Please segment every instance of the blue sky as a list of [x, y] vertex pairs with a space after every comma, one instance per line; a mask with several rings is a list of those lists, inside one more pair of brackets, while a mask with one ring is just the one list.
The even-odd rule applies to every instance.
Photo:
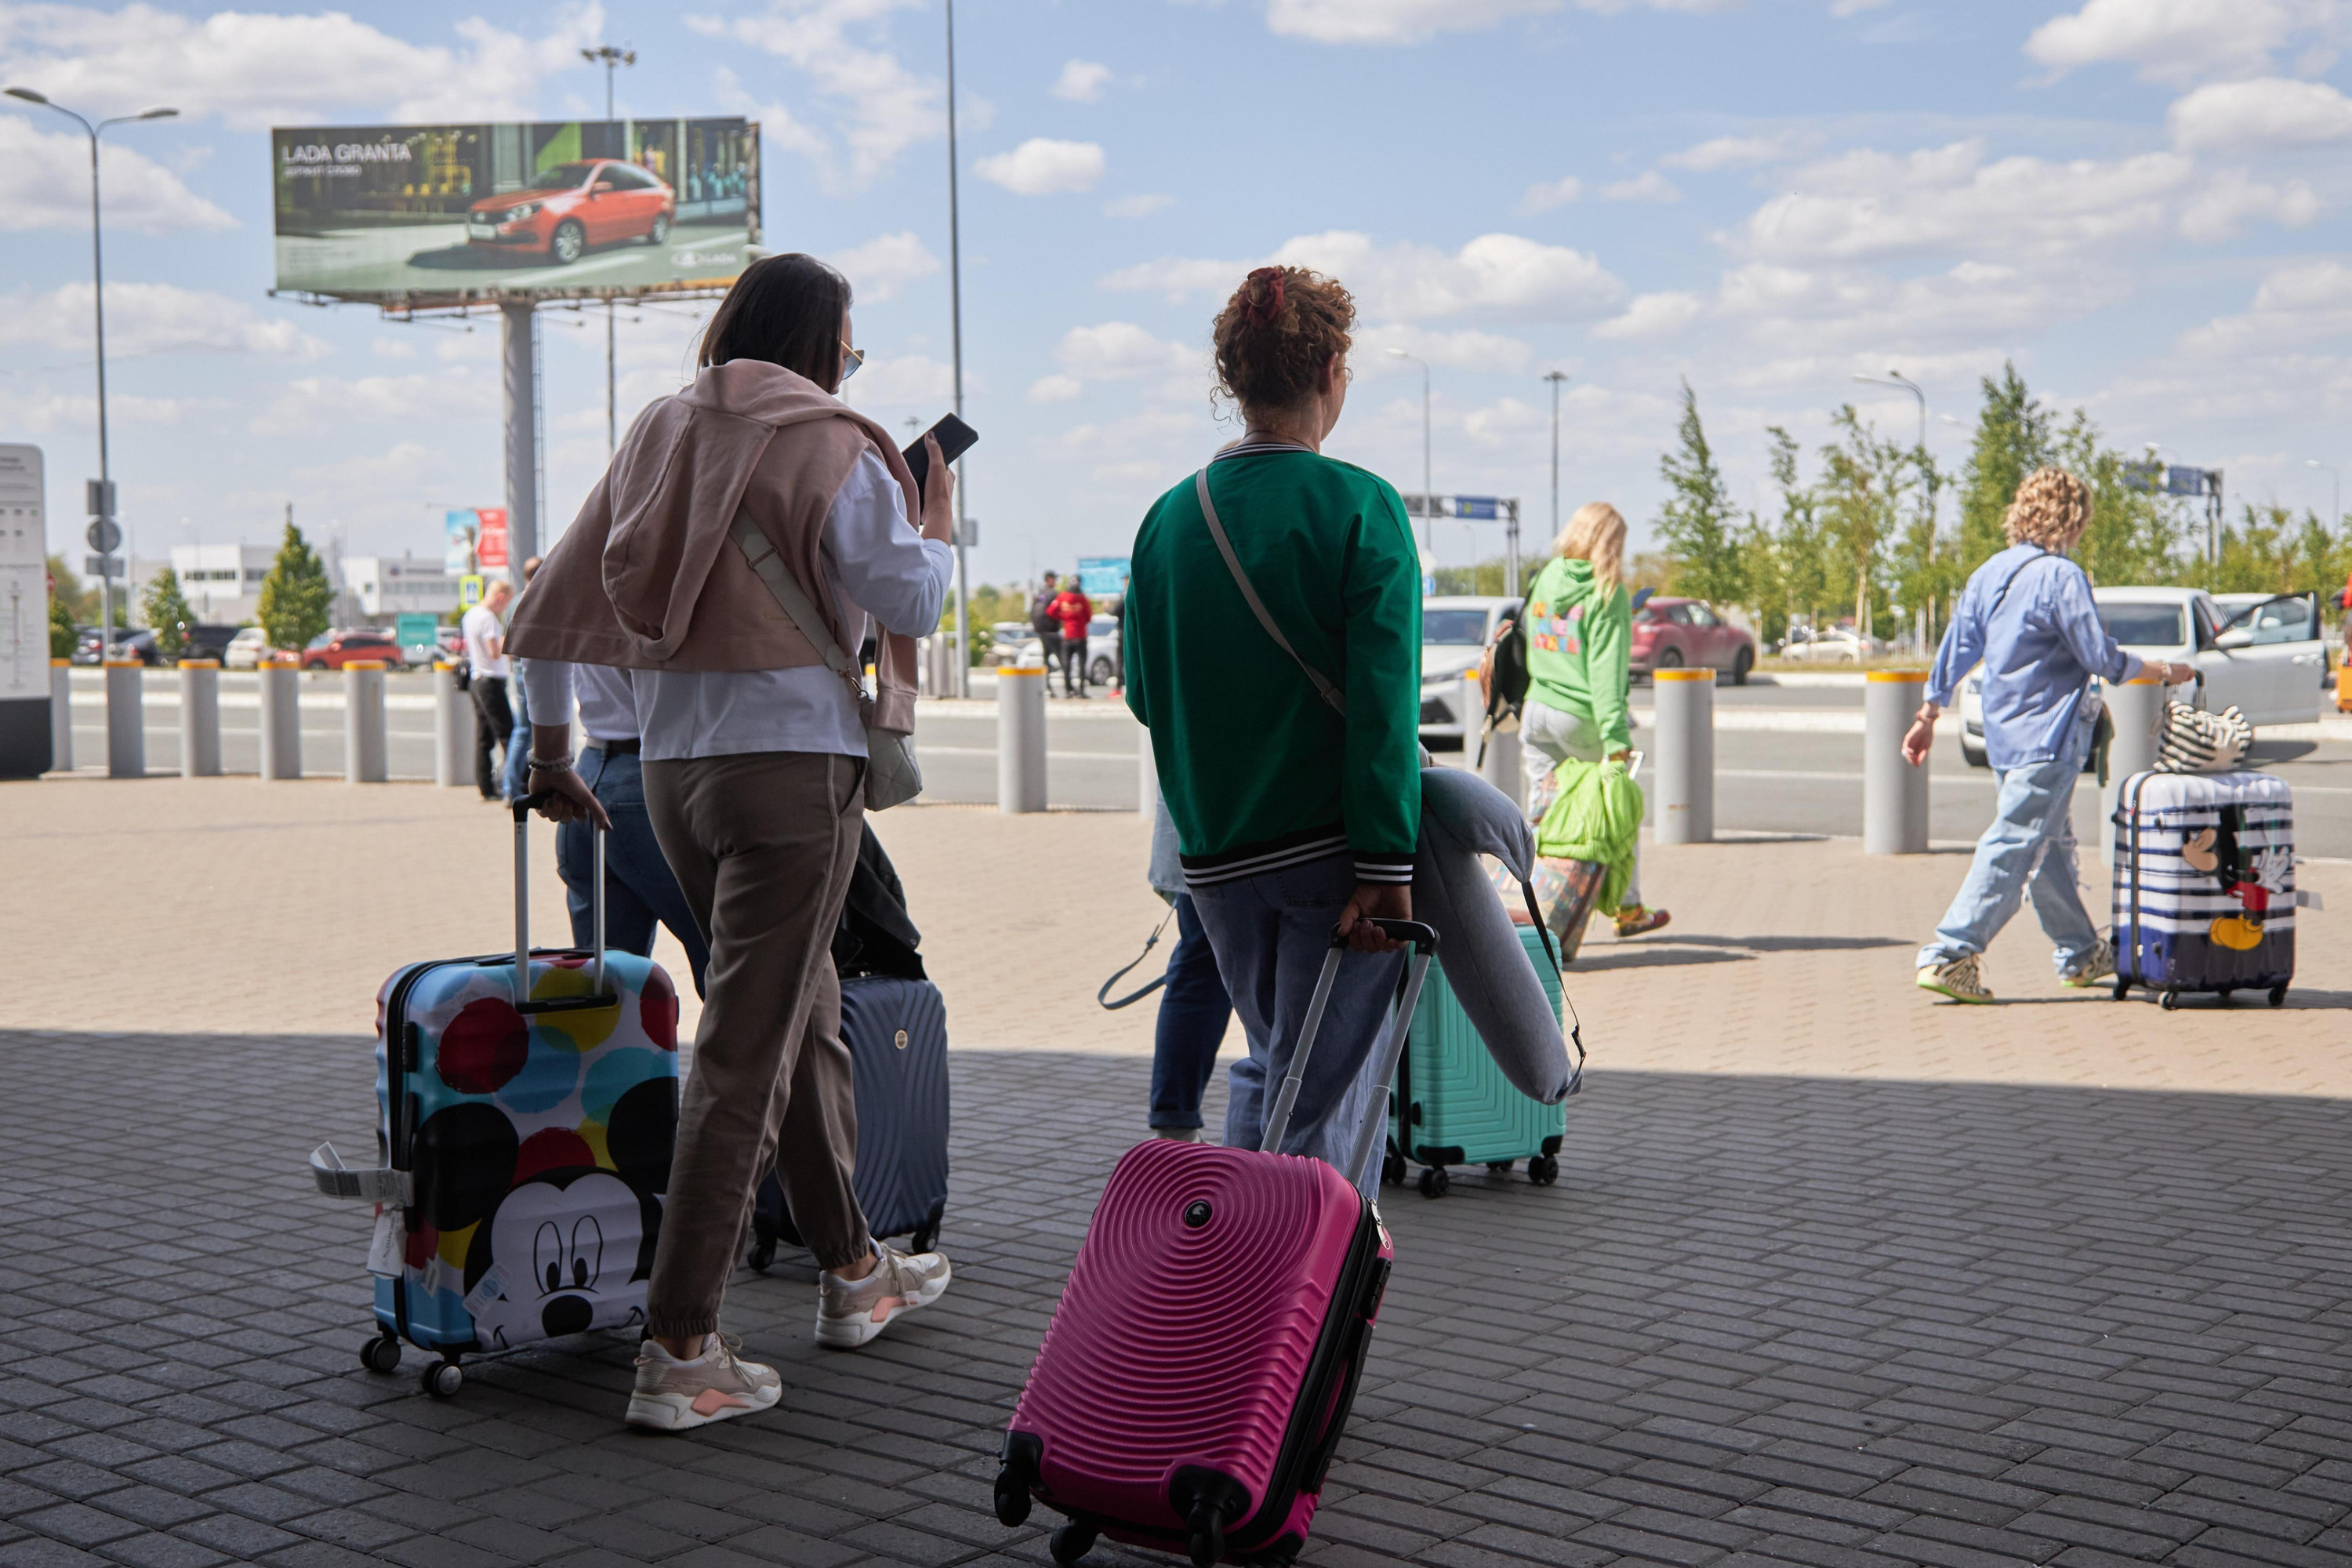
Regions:
[[[1436, 488], [1525, 499], [1533, 540], [1549, 527], [1549, 393], [1542, 375], [1562, 370], [1562, 503], [1612, 499], [1645, 533], [1684, 376], [1743, 500], [1761, 500], [1766, 425], [1785, 424], [1813, 446], [1845, 399], [1896, 435], [1915, 429], [1910, 396], [1852, 380], [1897, 368], [1927, 387], [1938, 456], [1958, 460], [1980, 377], [2011, 357], [2039, 391], [2089, 408], [2115, 444], [2227, 469], [2231, 497], [2329, 508], [2328, 476], [2305, 465], [2352, 460], [2339, 432], [2352, 382], [2344, 43], [2352, 6], [2336, 0], [968, 0], [959, 10], [967, 416], [983, 437], [967, 466], [979, 582], [1124, 550], [1146, 505], [1232, 434], [1207, 395], [1206, 323], [1245, 268], [1276, 257], [1335, 272], [1360, 301], [1356, 384], [1331, 451], [1420, 488], [1422, 377], [1399, 347], [1433, 364]], [[283, 507], [356, 552], [436, 550], [439, 506], [499, 503], [497, 331], [388, 325], [364, 306], [317, 310], [270, 300], [268, 126], [575, 116], [601, 111], [604, 81], [578, 47], [610, 40], [639, 51], [618, 84], [623, 114], [748, 113], [763, 122], [767, 243], [834, 258], [858, 285], [857, 334], [873, 356], [850, 398], [895, 427], [948, 406], [947, 173], [938, 0], [687, 0], [686, 5], [352, 5], [347, 13], [0, 3], [0, 78], [108, 114], [175, 103], [181, 121], [109, 132], [108, 291], [115, 474], [142, 555], [173, 542], [271, 538]], [[79, 479], [94, 470], [85, 152], [64, 121], [12, 105], [0, 122], [0, 437], [47, 449], [54, 542], [79, 532]], [[546, 329], [547, 515], [568, 521], [604, 463], [602, 322]], [[623, 415], [678, 385], [698, 325], [675, 306], [621, 320]], [[1448, 563], [1499, 548], [1492, 528], [1440, 523], [1435, 551]]]

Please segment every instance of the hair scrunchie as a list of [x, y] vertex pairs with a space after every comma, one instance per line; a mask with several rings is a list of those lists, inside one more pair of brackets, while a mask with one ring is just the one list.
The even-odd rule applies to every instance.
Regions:
[[1271, 285], [1264, 298], [1255, 297], [1255, 291], [1245, 307], [1244, 318], [1249, 325], [1265, 326], [1276, 320], [1283, 308], [1285, 294], [1285, 268], [1268, 266], [1255, 269], [1247, 275], [1247, 282], [1253, 285], [1264, 280]]

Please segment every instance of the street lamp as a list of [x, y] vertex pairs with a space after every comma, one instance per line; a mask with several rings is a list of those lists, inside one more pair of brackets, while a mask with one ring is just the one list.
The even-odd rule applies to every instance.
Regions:
[[1542, 378], [1552, 385], [1550, 488], [1551, 528], [1553, 536], [1556, 540], [1560, 531], [1559, 497], [1560, 398], [1562, 385], [1569, 377], [1563, 373], [1554, 369]]
[[[608, 463], [616, 451], [616, 395], [615, 301], [607, 297], [607, 397]], [[614, 119], [614, 74], [619, 66], [633, 66], [636, 58], [634, 50], [601, 46], [594, 48], [581, 48], [583, 58], [593, 64], [603, 63], [607, 76], [606, 122]], [[625, 156], [628, 150], [625, 142], [623, 151]]]
[[[945, 0], [947, 147], [950, 162], [950, 295], [954, 411], [961, 421], [963, 412], [963, 381], [961, 323], [960, 203], [957, 142], [953, 0]], [[969, 583], [967, 548], [969, 534], [962, 469], [959, 462], [955, 489], [955, 652], [952, 661], [956, 673], [955, 689], [959, 698], [970, 696]]]
[[[94, 124], [79, 113], [49, 100], [46, 96], [29, 88], [9, 87], [5, 95], [58, 112], [82, 125], [90, 145], [95, 344], [100, 479], [96, 499], [100, 501], [99, 521], [107, 525], [98, 531], [102, 537], [116, 531], [107, 420], [99, 149], [100, 133], [109, 126], [177, 117], [176, 108], [155, 107], [134, 115], [107, 119]], [[100, 638], [101, 658], [112, 641], [111, 572], [100, 572], [101, 597]], [[112, 547], [98, 552], [102, 556], [111, 556]]]
[[1433, 562], [1433, 521], [1438, 510], [1432, 477], [1432, 397], [1430, 367], [1426, 362], [1400, 348], [1387, 349], [1389, 356], [1408, 360], [1422, 366], [1424, 384], [1424, 549], [1430, 551]]
[[2332, 528], [2340, 530], [2342, 518], [2340, 501], [2340, 474], [2336, 467], [2311, 459], [2306, 459], [2306, 466], [2329, 471], [2331, 478], [2332, 500]]

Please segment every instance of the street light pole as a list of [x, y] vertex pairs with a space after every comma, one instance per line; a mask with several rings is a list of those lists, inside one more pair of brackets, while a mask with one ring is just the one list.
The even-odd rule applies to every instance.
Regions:
[[[34, 89], [13, 87], [5, 89], [6, 96], [58, 111], [83, 126], [90, 147], [94, 313], [100, 517], [108, 525], [115, 522], [108, 426], [103, 306], [102, 236], [100, 218], [100, 132], [112, 125], [177, 117], [174, 108], [154, 108], [135, 115], [108, 119], [94, 124], [79, 113], [57, 104]], [[112, 643], [111, 571], [101, 571], [100, 659]], [[111, 550], [99, 552], [110, 557]]]
[[2340, 473], [2336, 467], [2306, 458], [2306, 466], [2324, 469], [2331, 474], [2332, 510], [2331, 530], [2340, 530], [2342, 519], [2340, 498]]
[[[950, 288], [954, 411], [960, 421], [963, 414], [963, 384], [961, 320], [959, 177], [955, 108], [953, 0], [945, 0], [947, 129], [950, 163]], [[957, 516], [955, 529], [955, 687], [958, 697], [970, 696], [969, 594], [965, 489], [959, 462], [954, 498]]]
[[[615, 301], [607, 297], [607, 392], [608, 463], [615, 454], [617, 438]], [[583, 58], [592, 63], [603, 63], [607, 76], [606, 122], [614, 119], [614, 76], [618, 66], [633, 66], [636, 58], [633, 49], [615, 48], [610, 45], [581, 49]]]
[[1424, 384], [1424, 534], [1423, 548], [1429, 552], [1433, 563], [1433, 523], [1438, 510], [1432, 475], [1432, 388], [1430, 366], [1425, 361], [1399, 348], [1391, 348], [1387, 352], [1390, 356], [1407, 360], [1419, 365], [1423, 371]]
[[1550, 482], [1551, 533], [1556, 540], [1560, 531], [1559, 497], [1560, 401], [1562, 385], [1569, 377], [1563, 373], [1554, 369], [1542, 378], [1551, 384], [1552, 394]]

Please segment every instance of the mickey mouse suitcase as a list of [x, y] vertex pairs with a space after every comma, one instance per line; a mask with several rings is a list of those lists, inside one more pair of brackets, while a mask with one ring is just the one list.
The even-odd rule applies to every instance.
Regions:
[[445, 1399], [461, 1387], [463, 1353], [508, 1350], [556, 1335], [641, 1323], [672, 1153], [678, 1105], [676, 987], [650, 958], [604, 949], [604, 837], [594, 836], [593, 951], [530, 949], [527, 909], [527, 816], [541, 795], [514, 802], [516, 908], [513, 952], [416, 963], [398, 969], [379, 991], [377, 1036], [378, 1165], [347, 1169], [329, 1142], [310, 1161], [320, 1192], [377, 1204], [370, 1258], [379, 1331], [359, 1352], [368, 1371], [389, 1373], [398, 1364], [403, 1339], [441, 1357], [423, 1373], [425, 1390]]
[[[1220, 1562], [1287, 1563], [1303, 1546], [1360, 1377], [1393, 1256], [1385, 1228], [1351, 1181], [1323, 1161], [1277, 1152], [1346, 944], [1335, 935], [1257, 1152], [1155, 1139], [1130, 1149], [1111, 1174], [1008, 1428], [993, 1496], [999, 1521], [1018, 1526], [1037, 1500], [1067, 1516], [1049, 1542], [1055, 1563], [1076, 1563], [1099, 1537], [1188, 1555], [1198, 1568]], [[1413, 945], [1371, 1082], [1391, 1082], [1437, 939], [1427, 925], [1381, 920], [1381, 928]], [[1356, 1145], [1353, 1168], [1365, 1168], [1386, 1120], [1386, 1096], [1372, 1095]]]
[[2266, 991], [2273, 1006], [2283, 1004], [2294, 971], [2294, 910], [2305, 899], [2294, 889], [2292, 792], [2283, 779], [2252, 770], [2213, 774], [2147, 771], [2132, 775], [2117, 795], [2113, 902], [2114, 994], [2120, 1001], [2134, 984], [2159, 992], [2163, 1007], [2173, 1008], [2182, 992]]

